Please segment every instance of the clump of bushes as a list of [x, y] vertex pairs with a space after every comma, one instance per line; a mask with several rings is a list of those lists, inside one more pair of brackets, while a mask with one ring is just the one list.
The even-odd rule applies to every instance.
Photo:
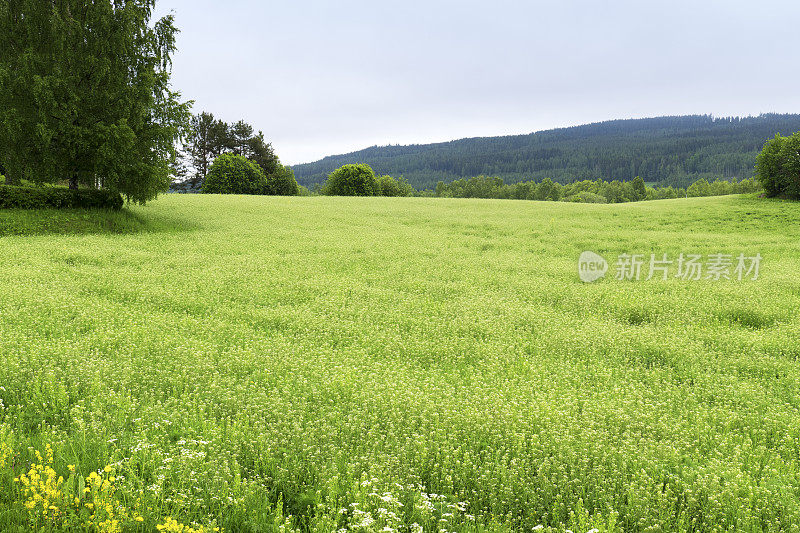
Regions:
[[263, 194], [267, 186], [266, 176], [260, 166], [244, 157], [230, 153], [225, 153], [217, 157], [210, 167], [201, 189], [203, 193], [218, 194], [248, 194], [252, 195]]
[[267, 185], [265, 193], [271, 195], [295, 196], [300, 194], [300, 189], [295, 177], [293, 170], [289, 167], [278, 163], [275, 172], [267, 176]]
[[327, 180], [319, 190], [321, 194], [336, 196], [370, 196], [403, 197], [413, 196], [419, 193], [403, 177], [397, 178], [387, 175], [377, 176], [371, 167], [366, 164], [349, 164], [341, 167], [330, 174]]
[[396, 179], [388, 175], [384, 175], [377, 178], [380, 196], [391, 197], [406, 197], [413, 196], [416, 191], [402, 176]]
[[756, 175], [763, 186], [767, 196], [782, 196], [792, 199], [800, 199], [800, 131], [788, 137], [783, 137], [779, 135], [765, 143], [763, 150], [757, 157], [756, 164]]
[[118, 193], [102, 189], [70, 189], [58, 187], [25, 187], [5, 185], [0, 185], [0, 208], [38, 209], [55, 208], [95, 208], [120, 210], [124, 203], [122, 196]]
[[323, 194], [335, 196], [375, 196], [380, 194], [381, 189], [373, 169], [368, 164], [349, 164], [343, 166], [331, 173], [322, 189]]
[[211, 165], [201, 188], [201, 192], [213, 194], [282, 195], [298, 195], [300, 191], [293, 172], [291, 168], [278, 164], [273, 174], [266, 175], [261, 167], [253, 161], [243, 156], [231, 153], [226, 153], [217, 157]]

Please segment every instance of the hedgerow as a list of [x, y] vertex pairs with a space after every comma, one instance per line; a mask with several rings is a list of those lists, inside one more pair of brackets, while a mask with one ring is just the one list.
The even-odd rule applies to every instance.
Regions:
[[107, 190], [97, 189], [80, 189], [76, 190], [58, 187], [23, 187], [4, 185], [0, 185], [0, 208], [35, 209], [58, 208], [100, 208], [117, 210], [121, 209], [124, 203], [121, 195]]

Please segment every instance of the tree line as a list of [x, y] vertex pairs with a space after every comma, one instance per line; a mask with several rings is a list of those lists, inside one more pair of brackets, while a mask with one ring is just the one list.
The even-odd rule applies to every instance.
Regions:
[[[175, 170], [176, 182], [173, 186], [173, 190], [184, 192], [200, 192], [214, 162], [222, 155], [231, 154], [246, 159], [259, 167], [266, 181], [272, 184], [261, 189], [266, 194], [278, 194], [289, 195], [298, 194], [299, 189], [291, 168], [281, 164], [270, 143], [266, 142], [262, 131], [255, 132], [253, 126], [242, 120], [230, 124], [214, 117], [213, 113], [202, 112], [191, 117], [187, 135], [184, 140], [182, 149], [179, 153]], [[228, 158], [217, 167], [231, 168], [232, 159]], [[220, 186], [217, 184], [209, 188], [213, 189]]]
[[717, 179], [712, 181], [702, 178], [687, 187], [659, 186], [654, 187], [647, 185], [641, 177], [628, 181], [583, 180], [564, 185], [546, 178], [540, 182], [530, 181], [506, 184], [502, 178], [479, 176], [467, 180], [463, 179], [449, 183], [439, 182], [433, 191], [422, 191], [419, 195], [441, 197], [468, 198], [522, 199], [527, 200], [580, 202], [585, 203], [619, 203], [650, 200], [692, 197], [716, 196], [757, 192], [762, 189], [761, 184], [754, 178], [725, 180]]
[[465, 139], [435, 144], [373, 147], [349, 154], [327, 157], [317, 162], [293, 166], [298, 181], [309, 188], [324, 181], [333, 170], [349, 163], [367, 163], [379, 174], [402, 175], [417, 189], [434, 188], [439, 181], [447, 182], [479, 175], [501, 177], [507, 183], [550, 180], [564, 184], [589, 179], [629, 181], [640, 175], [647, 183], [685, 188], [702, 178], [712, 182], [717, 177], [742, 179], [752, 177], [755, 160], [765, 141], [779, 132], [788, 133], [800, 130], [800, 115], [767, 114], [756, 117], [718, 118], [706, 115], [611, 121], [581, 126], [544, 131], [526, 135]]
[[563, 185], [546, 178], [540, 182], [529, 181], [506, 184], [501, 177], [478, 176], [468, 179], [461, 179], [448, 183], [441, 181], [432, 189], [416, 190], [403, 177], [396, 179], [388, 175], [378, 176], [368, 164], [349, 164], [341, 167], [330, 174], [324, 184], [315, 188], [315, 192], [326, 195], [343, 196], [408, 196], [454, 198], [507, 199], [593, 203], [618, 203], [673, 198], [715, 196], [759, 192], [763, 184], [754, 178], [725, 180], [717, 179], [712, 181], [702, 178], [685, 188], [669, 186], [649, 186], [640, 176], [628, 181], [582, 180]]

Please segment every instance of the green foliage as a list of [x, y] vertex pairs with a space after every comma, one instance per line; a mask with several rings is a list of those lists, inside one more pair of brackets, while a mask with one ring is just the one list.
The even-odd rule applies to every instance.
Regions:
[[85, 189], [74, 190], [58, 187], [22, 187], [6, 185], [0, 185], [0, 209], [46, 209], [50, 208], [65, 209], [85, 209], [90, 208], [120, 210], [124, 203], [121, 194], [107, 190]]
[[383, 175], [376, 178], [378, 183], [379, 196], [394, 197], [400, 196], [399, 192], [399, 188], [397, 182], [393, 177], [387, 175]]
[[[517, 199], [548, 201], [562, 200], [573, 202], [596, 203], [619, 203], [646, 200], [666, 199], [690, 196], [711, 196], [757, 192], [762, 189], [755, 178], [749, 178], [741, 181], [717, 179], [710, 183], [703, 178], [686, 190], [669, 186], [652, 188], [647, 186], [640, 177], [629, 182], [594, 180], [583, 180], [564, 185], [545, 179], [541, 183], [525, 182], [505, 184], [502, 179], [480, 176], [466, 180], [456, 180], [448, 184], [440, 181], [434, 191], [427, 191], [428, 195], [440, 197]], [[419, 196], [426, 196], [424, 190]]]
[[437, 190], [440, 196], [468, 198], [496, 198], [501, 196], [501, 190], [504, 184], [502, 179], [494, 177], [478, 176], [467, 180], [463, 179], [457, 180], [449, 184], [444, 184], [444, 181], [437, 185]]
[[73, 188], [81, 184], [120, 193], [133, 202], [144, 203], [168, 188], [175, 155], [175, 142], [182, 135], [189, 118], [189, 104], [179, 102], [180, 95], [170, 89], [170, 61], [175, 49], [176, 30], [171, 14], [150, 24], [155, 0], [132, 0], [123, 2], [68, 0], [53, 3], [34, 0], [20, 0], [0, 3], [0, 160], [14, 183], [26, 179], [39, 183], [69, 179]]
[[577, 180], [595, 179], [629, 181], [640, 175], [645, 182], [684, 188], [701, 178], [711, 179], [718, 177], [743, 179], [753, 177], [753, 165], [765, 139], [774, 136], [776, 132], [790, 133], [800, 130], [800, 115], [769, 114], [756, 117], [732, 118], [716, 118], [709, 116], [666, 117], [630, 120], [619, 120], [539, 132], [527, 135], [464, 139], [443, 143], [422, 145], [374, 147], [348, 154], [331, 156], [317, 162], [294, 166], [298, 181], [307, 186], [322, 182], [332, 170], [344, 164], [355, 162], [367, 163], [379, 174], [404, 175], [416, 189], [435, 188], [437, 181], [447, 182], [478, 175], [501, 177], [508, 183], [527, 181], [539, 182], [546, 178], [564, 184]]
[[598, 194], [592, 192], [586, 191], [581, 191], [574, 194], [567, 196], [563, 198], [564, 201], [580, 203], [606, 203], [608, 202], [607, 198]]
[[[265, 142], [263, 133], [259, 131], [257, 135], [253, 136], [247, 140], [240, 154], [253, 161], [260, 166], [266, 175], [270, 175], [279, 172], [286, 173], [286, 169], [282, 169], [282, 166], [270, 143]], [[294, 174], [292, 170], [291, 175], [294, 180]], [[234, 153], [240, 153], [235, 150]]]
[[349, 164], [341, 167], [330, 174], [323, 188], [323, 193], [327, 195], [338, 196], [374, 196], [380, 194], [380, 188], [374, 172], [370, 166], [365, 164]]
[[205, 193], [216, 194], [246, 194], [255, 195], [264, 193], [268, 185], [267, 180], [261, 168], [253, 162], [242, 156], [230, 153], [219, 155], [213, 162], [203, 183], [201, 191]]
[[291, 168], [278, 163], [273, 173], [266, 176], [267, 183], [265, 191], [265, 194], [273, 195], [294, 196], [300, 194], [300, 190]]
[[384, 175], [377, 178], [379, 193], [380, 196], [393, 197], [404, 197], [413, 196], [416, 192], [410, 184], [402, 176], [397, 179], [387, 175]]
[[141, 233], [172, 233], [194, 229], [191, 221], [177, 219], [170, 217], [142, 217], [125, 208], [119, 210], [107, 209], [59, 209], [0, 209], [0, 236], [4, 237], [17, 235], [21, 236], [42, 235], [111, 235]]
[[630, 183], [631, 191], [630, 201], [640, 201], [646, 199], [647, 195], [646, 185], [644, 181], [640, 176], [636, 176]]
[[214, 160], [202, 185], [201, 192], [220, 194], [259, 194], [292, 196], [297, 195], [301, 192], [291, 169], [278, 163], [273, 173], [266, 175], [261, 167], [252, 160], [233, 153], [223, 153]]
[[686, 189], [687, 196], [692, 197], [703, 197], [711, 195], [711, 188], [709, 182], [705, 179], [701, 179], [694, 183]]
[[534, 200], [547, 201], [547, 200], [558, 201], [562, 195], [561, 187], [553, 182], [550, 178], [545, 178], [542, 182], [537, 185], [534, 194]]
[[[144, 209], [137, 206], [101, 215], [130, 213], [148, 223], [169, 218], [197, 221], [193, 229], [70, 238], [52, 236], [0, 238], [0, 442], [12, 448], [0, 472], [0, 531], [98, 531], [49, 521], [31, 524], [19, 477], [51, 442], [54, 470], [66, 480], [83, 477], [113, 463], [120, 503], [144, 515], [140, 526], [125, 524], [123, 531], [155, 532], [167, 513], [182, 524], [216, 524], [226, 531], [396, 531], [457, 532], [566, 531], [791, 531], [800, 521], [800, 466], [797, 400], [800, 377], [800, 297], [795, 280], [800, 264], [800, 212], [794, 204], [746, 197], [684, 198], [669, 202], [587, 205], [456, 199], [165, 195]], [[620, 253], [761, 253], [765, 259], [758, 282], [677, 280], [622, 283], [609, 279], [586, 286], [577, 279], [577, 256], [586, 245], [613, 262]]]
[[243, 121], [230, 124], [215, 118], [212, 113], [204, 112], [191, 117], [190, 126], [184, 144], [184, 151], [181, 157], [181, 171], [177, 175], [181, 181], [200, 186], [205, 178], [212, 162], [219, 156], [226, 153], [231, 153], [245, 157], [259, 165], [267, 176], [280, 173], [277, 179], [285, 182], [281, 190], [289, 190], [290, 183], [286, 176], [286, 171], [281, 169], [281, 165], [270, 144], [265, 142], [262, 131], [255, 134], [252, 126]]
[[785, 196], [792, 199], [800, 199], [800, 131], [788, 137], [782, 137], [778, 135], [765, 143], [762, 151], [758, 156], [756, 162], [756, 174], [768, 196]]
[[[184, 143], [184, 158], [188, 158], [188, 164], [183, 164], [183, 170], [178, 177], [182, 179], [190, 179], [200, 185], [207, 174], [210, 166], [214, 159], [226, 151], [232, 148], [228, 133], [228, 126], [225, 122], [215, 119], [212, 113], [202, 112], [191, 117], [190, 124]], [[188, 170], [190, 164], [192, 169]]]

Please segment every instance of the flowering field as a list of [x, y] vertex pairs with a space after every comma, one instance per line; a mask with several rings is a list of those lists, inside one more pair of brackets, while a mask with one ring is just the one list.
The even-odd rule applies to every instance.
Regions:
[[[0, 531], [341, 531], [724, 531], [800, 531], [800, 209], [794, 204], [738, 196], [611, 205], [408, 198], [238, 197], [170, 195], [144, 208], [132, 208], [124, 233], [108, 233], [102, 224], [79, 233], [0, 236]], [[647, 278], [650, 256], [730, 254], [730, 279]], [[609, 274], [592, 284], [579, 281], [578, 257], [588, 249], [609, 260]], [[641, 279], [614, 276], [617, 257], [644, 256]], [[757, 278], [735, 276], [738, 255], [762, 257]]]

